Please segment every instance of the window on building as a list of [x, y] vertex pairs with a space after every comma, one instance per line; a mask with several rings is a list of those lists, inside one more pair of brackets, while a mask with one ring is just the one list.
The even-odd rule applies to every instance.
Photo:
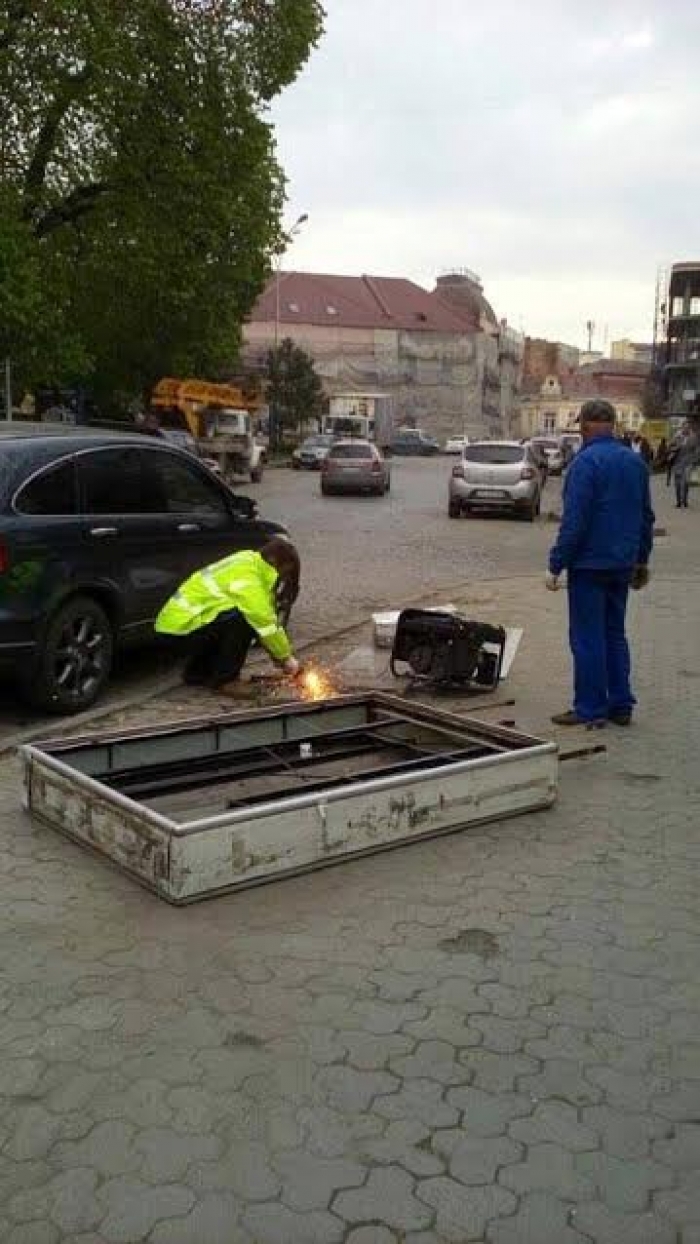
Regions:
[[298, 303], [294, 302], [287, 303], [289, 312], [298, 314], [300, 309]]
[[326, 311], [329, 316], [337, 316], [338, 312], [336, 307], [330, 304], [326, 306]]

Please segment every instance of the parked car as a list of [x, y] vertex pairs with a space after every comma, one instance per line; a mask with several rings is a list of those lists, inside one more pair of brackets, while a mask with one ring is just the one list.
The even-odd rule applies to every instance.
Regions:
[[539, 436], [531, 438], [530, 445], [545, 456], [548, 475], [560, 475], [564, 468], [564, 456], [560, 440], [555, 437], [543, 437]]
[[440, 443], [434, 438], [426, 435], [421, 429], [399, 428], [393, 436], [390, 447], [391, 453], [397, 455], [431, 456], [440, 453]]
[[[282, 525], [259, 518], [252, 500], [235, 495], [196, 458], [158, 438], [26, 424], [0, 427], [0, 670], [14, 674], [21, 690], [34, 705], [53, 712], [72, 713], [95, 702], [109, 680], [115, 649], [120, 645], [154, 640], [153, 623], [160, 608], [187, 574], [232, 552], [262, 546], [272, 535], [289, 534]], [[293, 602], [280, 599], [280, 611], [286, 616]]]
[[463, 435], [461, 436], [454, 436], [447, 439], [444, 448], [444, 453], [450, 455], [460, 455], [469, 443], [469, 438]]
[[468, 514], [477, 509], [490, 510], [508, 510], [532, 521], [540, 511], [542, 485], [539, 471], [530, 445], [511, 441], [481, 441], [472, 443], [464, 449], [460, 463], [454, 466], [449, 483], [448, 513], [451, 518], [457, 518], [463, 513]]
[[294, 469], [303, 469], [320, 470], [322, 463], [335, 439], [331, 434], [317, 434], [307, 437], [293, 453], [292, 458], [292, 465]]
[[323, 495], [340, 492], [364, 492], [382, 495], [389, 492], [391, 478], [389, 465], [377, 447], [369, 441], [357, 439], [334, 441], [323, 462], [321, 469], [321, 491]]

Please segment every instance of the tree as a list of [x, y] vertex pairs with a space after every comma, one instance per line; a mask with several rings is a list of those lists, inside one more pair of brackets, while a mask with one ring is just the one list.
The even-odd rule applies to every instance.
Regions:
[[[57, 380], [92, 373], [94, 387], [105, 395], [148, 388], [163, 373], [189, 371], [215, 375], [235, 358], [242, 322], [269, 273], [271, 256], [280, 248], [284, 184], [266, 108], [275, 95], [295, 78], [322, 33], [323, 9], [316, 0], [112, 0], [0, 0], [0, 292], [22, 288], [19, 309], [1, 329], [0, 349], [10, 352], [25, 379]], [[44, 340], [49, 320], [57, 341]]]
[[271, 442], [275, 448], [281, 439], [281, 431], [287, 427], [299, 433], [306, 422], [320, 415], [322, 409], [323, 393], [322, 383], [315, 369], [313, 358], [289, 338], [285, 338], [278, 346], [268, 352], [266, 369], [267, 377], [266, 393], [271, 412]]

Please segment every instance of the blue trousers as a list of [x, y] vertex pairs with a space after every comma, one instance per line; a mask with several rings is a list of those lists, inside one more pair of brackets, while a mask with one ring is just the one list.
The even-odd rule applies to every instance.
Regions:
[[625, 618], [631, 572], [582, 570], [568, 572], [569, 634], [574, 666], [574, 711], [583, 720], [605, 719], [614, 714], [631, 712], [636, 702], [630, 687], [630, 654], [625, 632]]

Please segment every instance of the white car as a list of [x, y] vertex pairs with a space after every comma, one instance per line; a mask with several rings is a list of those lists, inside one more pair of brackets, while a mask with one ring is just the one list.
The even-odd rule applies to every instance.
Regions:
[[444, 448], [444, 453], [451, 455], [461, 455], [464, 449], [469, 443], [469, 438], [463, 435], [461, 436], [454, 436], [447, 439]]

